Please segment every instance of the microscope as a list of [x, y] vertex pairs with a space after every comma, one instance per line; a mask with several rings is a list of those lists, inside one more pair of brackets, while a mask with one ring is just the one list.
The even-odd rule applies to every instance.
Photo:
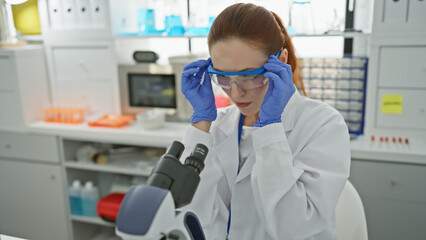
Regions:
[[134, 186], [127, 192], [121, 204], [116, 221], [116, 234], [125, 240], [164, 240], [168, 239], [179, 240], [206, 240], [200, 223], [197, 217], [193, 212], [186, 210], [180, 210], [178, 209], [190, 203], [198, 186], [200, 179], [199, 173], [204, 169], [204, 161], [208, 152], [208, 148], [202, 144], [197, 144], [192, 152], [185, 160], [183, 165], [179, 160], [184, 149], [184, 145], [178, 141], [174, 141], [169, 147], [166, 152], [160, 159], [149, 177], [146, 185]]

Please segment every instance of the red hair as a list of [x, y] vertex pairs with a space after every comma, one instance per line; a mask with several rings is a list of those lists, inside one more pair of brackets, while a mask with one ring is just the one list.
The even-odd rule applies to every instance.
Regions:
[[294, 47], [290, 37], [287, 32], [280, 17], [276, 14], [262, 7], [253, 4], [237, 3], [228, 7], [219, 14], [213, 23], [208, 36], [208, 42], [209, 48], [219, 41], [235, 38], [254, 46], [264, 51], [267, 56], [274, 55], [282, 48], [287, 49], [288, 53], [287, 63], [292, 67], [294, 84], [306, 95], [302, 79], [298, 65]]

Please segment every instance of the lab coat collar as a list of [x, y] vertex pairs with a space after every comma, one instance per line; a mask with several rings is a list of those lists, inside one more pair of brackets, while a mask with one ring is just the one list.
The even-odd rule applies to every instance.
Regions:
[[[235, 105], [224, 111], [230, 111], [216, 123], [219, 131], [221, 131], [215, 137], [216, 146], [215, 149], [220, 163], [223, 168], [226, 177], [228, 181], [229, 187], [232, 191], [232, 187], [235, 183], [240, 181], [251, 174], [252, 168], [255, 162], [255, 154], [251, 153], [237, 176], [239, 157], [239, 151], [229, 151], [229, 149], [238, 149], [238, 127], [240, 116], [240, 112]], [[291, 131], [294, 127], [295, 113], [297, 106], [297, 102], [301, 97], [297, 90], [290, 99], [285, 108], [282, 116], [285, 132]]]

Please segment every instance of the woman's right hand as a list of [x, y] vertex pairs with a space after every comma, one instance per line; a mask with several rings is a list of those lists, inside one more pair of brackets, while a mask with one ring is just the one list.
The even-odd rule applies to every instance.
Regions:
[[[182, 92], [189, 101], [193, 107], [194, 112], [191, 118], [190, 122], [193, 123], [199, 122], [203, 120], [210, 121], [214, 121], [217, 116], [217, 112], [211, 81], [209, 75], [205, 73], [208, 66], [211, 62], [210, 57], [206, 60], [198, 60], [191, 63], [185, 66], [183, 70], [181, 81], [181, 88]], [[204, 74], [204, 80], [202, 80]]]

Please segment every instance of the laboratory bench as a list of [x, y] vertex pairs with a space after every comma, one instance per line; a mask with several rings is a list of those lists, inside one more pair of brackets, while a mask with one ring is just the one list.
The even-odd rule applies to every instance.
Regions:
[[[128, 182], [135, 178], [146, 180], [154, 165], [142, 165], [129, 162], [124, 163], [110, 162], [106, 164], [86, 163], [77, 161], [75, 152], [81, 147], [88, 144], [114, 144], [114, 146], [135, 147], [142, 149], [159, 149], [162, 153], [173, 140], [181, 140], [189, 124], [176, 122], [166, 122], [163, 128], [156, 130], [146, 130], [136, 125], [131, 125], [117, 129], [98, 127], [90, 127], [85, 124], [69, 124], [36, 122], [28, 124], [26, 128], [0, 128], [0, 191], [9, 193], [3, 194], [0, 206], [0, 212], [5, 213], [0, 215], [0, 233], [35, 239], [68, 239], [96, 239], [114, 235], [114, 224], [97, 217], [71, 215], [68, 194], [68, 188], [74, 179], [93, 182], [99, 187], [100, 197], [107, 195], [117, 177]], [[420, 225], [426, 221], [426, 186], [421, 183], [426, 182], [426, 152], [425, 143], [413, 140], [409, 144], [401, 143], [373, 141], [369, 138], [362, 136], [351, 140], [351, 151], [352, 159], [350, 180], [359, 192], [365, 206], [370, 239], [420, 239], [426, 237], [426, 229]], [[19, 220], [20, 226], [13, 225]], [[49, 231], [39, 231], [39, 229], [49, 229]], [[153, 157], [158, 159], [161, 154]]]

